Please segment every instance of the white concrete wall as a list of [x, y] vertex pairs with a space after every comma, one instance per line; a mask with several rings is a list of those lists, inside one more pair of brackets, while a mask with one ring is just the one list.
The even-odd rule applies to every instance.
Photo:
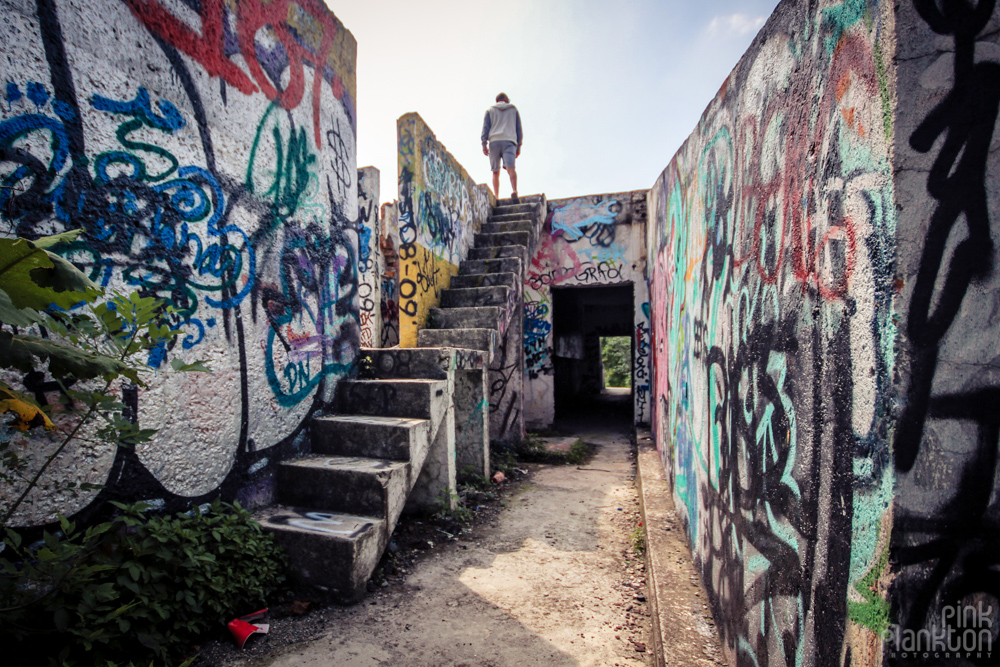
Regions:
[[555, 417], [554, 395], [552, 309], [551, 288], [634, 284], [634, 298], [636, 354], [633, 375], [635, 423], [648, 422], [650, 417], [649, 294], [645, 276], [645, 227], [646, 191], [627, 192], [548, 201], [548, 218], [534, 255], [530, 260], [525, 285], [524, 306], [525, 384], [525, 421], [528, 428], [544, 428], [551, 425]]
[[[355, 40], [319, 0], [299, 0], [293, 13], [287, 0], [203, 1], [200, 16], [185, 3], [163, 0], [0, 0], [0, 97], [1, 181], [22, 192], [1, 193], [0, 217], [21, 235], [32, 236], [81, 227], [87, 232], [69, 256], [108, 288], [140, 292], [167, 300], [179, 309], [174, 323], [185, 335], [148, 361], [157, 372], [150, 389], [138, 392], [139, 424], [160, 430], [155, 440], [128, 452], [99, 448], [87, 456], [69, 454], [52, 473], [107, 485], [104, 497], [143, 498], [165, 506], [219, 494], [252, 504], [271, 500], [273, 461], [303, 447], [302, 431], [310, 415], [353, 362], [358, 346], [355, 107]], [[29, 524], [81, 509], [95, 498], [86, 495], [39, 498], [17, 518]], [[213, 373], [176, 375], [164, 372], [172, 358], [207, 360]]]
[[382, 274], [384, 263], [379, 243], [382, 232], [379, 210], [380, 178], [380, 171], [373, 167], [366, 167], [358, 170], [358, 230], [359, 240], [358, 273], [360, 342], [362, 347], [372, 348], [379, 346], [382, 335]]

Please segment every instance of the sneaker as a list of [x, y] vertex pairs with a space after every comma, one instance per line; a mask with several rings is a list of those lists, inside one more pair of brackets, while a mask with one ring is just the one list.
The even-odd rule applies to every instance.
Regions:
[[511, 199], [513, 204], [520, 204], [518, 196], [516, 192], [512, 192]]

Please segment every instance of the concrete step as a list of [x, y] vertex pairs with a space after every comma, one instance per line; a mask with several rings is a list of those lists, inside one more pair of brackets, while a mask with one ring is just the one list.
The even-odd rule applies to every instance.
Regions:
[[447, 394], [447, 381], [422, 379], [395, 379], [393, 380], [342, 380], [338, 382], [337, 393], [339, 412], [348, 414], [429, 419], [435, 424], [439, 422], [447, 408], [446, 403], [451, 399]]
[[290, 575], [297, 584], [317, 587], [341, 603], [350, 604], [358, 601], [364, 596], [367, 582], [388, 541], [385, 519], [279, 506], [273, 506], [258, 513], [255, 518], [287, 551], [290, 563]]
[[501, 308], [494, 306], [486, 306], [484, 307], [431, 308], [429, 312], [428, 323], [434, 329], [487, 328], [497, 329], [499, 319], [501, 315]]
[[497, 328], [450, 328], [448, 329], [420, 329], [417, 333], [417, 346], [438, 347], [445, 346], [479, 350], [487, 352], [491, 360], [497, 345]]
[[451, 287], [456, 289], [463, 288], [501, 286], [513, 287], [519, 276], [512, 272], [505, 272], [503, 273], [490, 273], [463, 275], [457, 275], [452, 278], [451, 283]]
[[408, 461], [416, 457], [417, 450], [427, 448], [430, 425], [427, 420], [397, 417], [350, 415], [331, 415], [320, 417], [314, 417], [312, 421], [312, 452], [332, 456], [362, 456], [402, 461]]
[[476, 350], [457, 350], [453, 348], [394, 348], [382, 349], [362, 348], [360, 353], [363, 372], [368, 373], [370, 379], [398, 379], [421, 378], [446, 380], [451, 369], [472, 370], [481, 369], [489, 363], [484, 357], [483, 352]]
[[527, 265], [528, 257], [527, 249], [523, 246], [492, 246], [494, 247], [470, 248], [468, 260], [483, 260], [515, 257], [521, 259], [523, 265]]
[[487, 234], [491, 234], [515, 232], [526, 232], [530, 234], [534, 223], [530, 220], [523, 220], [521, 221], [510, 221], [488, 222], [482, 226], [481, 233]]
[[508, 296], [509, 288], [501, 286], [488, 287], [449, 289], [443, 291], [441, 295], [441, 307], [446, 308], [492, 306], [506, 307], [508, 303]]
[[498, 205], [493, 207], [491, 211], [491, 215], [535, 215], [539, 208], [541, 202], [531, 202], [527, 203]]
[[332, 512], [347, 512], [388, 519], [388, 531], [392, 530], [414, 481], [409, 462], [365, 457], [317, 456], [284, 462], [277, 469], [277, 484], [280, 504], [298, 507], [316, 507]]
[[522, 271], [524, 266], [519, 258], [511, 257], [504, 257], [499, 259], [477, 260], [463, 260], [460, 264], [460, 275], [472, 275], [502, 273], [511, 273], [517, 276], [523, 275]]
[[475, 234], [475, 247], [481, 247], [511, 245], [517, 245], [528, 246], [530, 242], [530, 232], [501, 232], [503, 233], [489, 234], [479, 233]]
[[480, 232], [485, 233], [494, 233], [510, 231], [524, 231], [531, 232], [536, 218], [532, 215], [526, 214], [512, 214], [510, 215], [490, 215]]
[[[529, 195], [525, 196], [520, 196], [519, 201], [520, 205], [531, 204], [540, 204], [543, 200], [543, 195]], [[497, 202], [497, 206], [506, 206], [515, 205], [512, 198], [508, 198], [506, 199], [499, 199]]]

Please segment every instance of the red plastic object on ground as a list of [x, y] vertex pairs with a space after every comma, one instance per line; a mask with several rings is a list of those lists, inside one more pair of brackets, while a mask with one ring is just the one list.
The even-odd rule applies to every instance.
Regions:
[[251, 614], [231, 620], [227, 625], [238, 647], [242, 649], [249, 637], [255, 634], [267, 634], [269, 630], [269, 624], [253, 624], [248, 621], [262, 618], [268, 610], [263, 609]]

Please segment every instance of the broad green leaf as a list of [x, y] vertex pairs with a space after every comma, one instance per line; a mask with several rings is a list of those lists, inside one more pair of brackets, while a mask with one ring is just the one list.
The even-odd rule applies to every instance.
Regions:
[[21, 327], [28, 327], [36, 323], [42, 319], [38, 312], [33, 309], [19, 309], [15, 307], [7, 293], [0, 289], [0, 322], [14, 326]]
[[40, 238], [32, 242], [37, 247], [43, 249], [47, 249], [60, 243], [69, 243], [74, 241], [83, 233], [84, 229], [76, 229]]
[[171, 366], [174, 371], [185, 372], [196, 371], [209, 373], [212, 371], [206, 366], [206, 362], [200, 360], [186, 365], [181, 359], [176, 358], [171, 361]]
[[138, 382], [138, 371], [127, 364], [109, 356], [91, 353], [74, 346], [57, 341], [26, 334], [15, 334], [5, 331], [0, 331], [0, 368], [13, 368], [24, 373], [36, 370], [37, 360], [49, 360], [48, 369], [53, 376], [60, 377], [72, 376], [81, 379], [91, 379], [99, 377], [109, 380], [122, 375]]
[[47, 430], [55, 430], [55, 425], [32, 398], [22, 393], [15, 391], [5, 383], [0, 382], [0, 412], [13, 412], [18, 416], [13, 426], [23, 432], [35, 426], [42, 426]]
[[45, 237], [36, 243], [23, 239], [0, 239], [0, 289], [7, 293], [14, 307], [20, 309], [29, 308], [43, 311], [53, 304], [63, 309], [68, 309], [81, 301], [91, 301], [101, 293], [100, 288], [69, 261], [45, 249], [66, 239], [56, 237]]

